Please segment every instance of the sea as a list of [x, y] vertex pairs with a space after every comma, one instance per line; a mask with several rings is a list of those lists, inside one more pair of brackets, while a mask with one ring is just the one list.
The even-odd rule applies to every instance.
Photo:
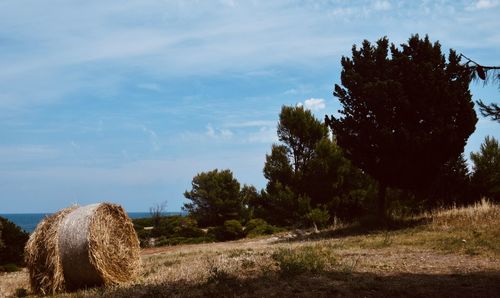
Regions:
[[[40, 221], [47, 216], [52, 214], [50, 213], [34, 213], [28, 214], [0, 214], [0, 217], [6, 218], [17, 225], [22, 229], [29, 233], [33, 232]], [[129, 212], [128, 215], [131, 219], [138, 218], [144, 218], [151, 217], [151, 214], [148, 212]], [[165, 212], [164, 214], [165, 216], [176, 215], [184, 215], [180, 212]]]

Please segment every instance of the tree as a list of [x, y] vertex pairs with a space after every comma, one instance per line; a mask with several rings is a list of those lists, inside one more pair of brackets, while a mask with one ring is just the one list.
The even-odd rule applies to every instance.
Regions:
[[467, 139], [474, 130], [477, 118], [473, 108], [469, 86], [471, 78], [469, 68], [460, 64], [460, 57], [451, 49], [446, 62], [438, 42], [432, 44], [427, 36], [421, 40], [418, 35], [414, 35], [399, 49], [391, 43], [389, 56], [389, 41], [384, 36], [375, 46], [365, 39], [360, 49], [352, 47], [352, 58], [342, 57], [341, 86], [335, 85], [334, 95], [338, 98], [343, 107], [340, 118], [326, 116], [326, 121], [349, 159], [357, 166], [379, 181], [378, 210], [380, 217], [385, 218], [385, 194], [388, 186], [419, 192], [432, 182], [442, 166], [448, 161], [458, 157], [463, 151]]
[[8, 264], [10, 263], [15, 264], [19, 266], [24, 264], [24, 256], [23, 254], [25, 245], [28, 240], [29, 236], [26, 232], [12, 222], [5, 218], [0, 217], [0, 245], [0, 255], [0, 265]]
[[329, 136], [327, 127], [313, 116], [312, 112], [301, 107], [291, 107], [283, 106], [280, 115], [280, 121], [278, 125], [278, 137], [282, 144], [273, 144], [270, 154], [266, 155], [266, 161], [264, 167], [264, 176], [268, 181], [265, 192], [264, 191], [256, 204], [252, 204], [256, 216], [263, 218], [273, 224], [282, 225], [292, 225], [302, 221], [308, 222], [307, 215], [314, 208], [321, 206], [336, 214], [342, 205], [353, 197], [350, 193], [357, 189], [367, 187], [368, 178], [358, 169], [354, 168], [348, 160], [344, 158], [342, 151]]
[[291, 107], [283, 106], [280, 115], [277, 133], [280, 141], [287, 145], [285, 147], [289, 157], [292, 161], [293, 169], [296, 172], [303, 170], [305, 165], [312, 157], [316, 145], [319, 141], [327, 136], [327, 127], [316, 119], [309, 110], [307, 110], [302, 107]]
[[[500, 70], [500, 66], [487, 66], [481, 65], [469, 58], [462, 54], [459, 55], [468, 61], [464, 64], [469, 68], [473, 79], [477, 80], [478, 79], [483, 80], [486, 84], [490, 79], [500, 81], [500, 74], [498, 73]], [[500, 122], [500, 107], [497, 103], [492, 103], [489, 105], [485, 104], [481, 99], [476, 102], [478, 104], [481, 114], [485, 117], [489, 117], [495, 121]]]
[[471, 153], [471, 159], [473, 162], [473, 168], [472, 183], [480, 195], [489, 198], [498, 202], [500, 201], [500, 144], [495, 138], [487, 136], [480, 147], [480, 151], [476, 153]]
[[212, 171], [199, 173], [192, 179], [192, 190], [184, 192], [184, 196], [192, 202], [184, 204], [183, 209], [189, 212], [189, 216], [194, 217], [200, 226], [214, 226], [223, 225], [226, 220], [235, 219], [242, 220], [247, 213], [245, 200], [240, 194], [240, 184], [233, 176], [231, 170], [224, 170], [220, 171], [216, 169]]
[[153, 219], [153, 223], [155, 227], [158, 227], [160, 224], [161, 219], [166, 208], [167, 202], [165, 201], [160, 204], [156, 204], [153, 206], [149, 208], [151, 217]]
[[492, 103], [489, 105], [487, 105], [480, 100], [476, 102], [479, 106], [481, 113], [484, 117], [489, 117], [493, 120], [499, 122], [500, 122], [500, 106], [494, 103]]
[[456, 158], [448, 161], [444, 164], [436, 178], [430, 187], [427, 203], [427, 207], [433, 207], [454, 204], [462, 205], [473, 202], [477, 199], [471, 188], [471, 181], [468, 166], [463, 154], [461, 154]]

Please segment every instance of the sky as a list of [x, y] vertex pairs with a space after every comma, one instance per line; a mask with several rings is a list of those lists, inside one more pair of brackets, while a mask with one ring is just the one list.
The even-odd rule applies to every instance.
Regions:
[[[402, 44], [413, 34], [428, 35], [432, 41], [439, 40], [445, 52], [452, 48], [484, 65], [500, 65], [500, 0], [452, 1], [347, 1], [339, 0], [241, 1], [235, 0], [215, 1], [65, 1], [0, 1], [0, 213], [25, 213], [52, 212], [75, 203], [82, 205], [104, 201], [121, 204], [127, 211], [146, 211], [154, 205], [167, 201], [167, 211], [179, 211], [184, 202], [183, 191], [190, 189], [191, 178], [201, 171], [230, 168], [239, 182], [262, 188], [266, 185], [262, 172], [266, 154], [277, 140], [276, 127], [281, 106], [302, 104], [320, 119], [339, 110], [341, 105], [332, 95], [333, 85], [339, 82], [341, 56], [350, 56], [352, 45], [359, 45], [365, 38], [373, 42], [386, 35], [394, 44]], [[500, 139], [500, 125], [478, 115], [480, 119], [465, 148], [466, 156], [477, 150], [487, 134]], [[482, 99], [487, 103], [498, 102], [500, 89], [494, 84], [471, 83], [471, 91], [475, 100]]]

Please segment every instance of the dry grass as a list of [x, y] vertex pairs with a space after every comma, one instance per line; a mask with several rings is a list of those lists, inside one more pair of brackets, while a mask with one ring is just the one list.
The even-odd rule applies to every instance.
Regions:
[[[440, 210], [407, 220], [411, 222], [423, 220], [424, 224], [386, 231], [372, 231], [368, 234], [360, 234], [358, 229], [349, 230], [350, 226], [340, 225], [317, 234], [309, 233], [300, 235], [289, 232], [270, 237], [228, 242], [147, 249], [142, 251], [143, 264], [139, 279], [135, 282], [110, 287], [85, 290], [61, 295], [65, 297], [213, 297], [281, 297], [296, 296], [307, 297], [366, 296], [370, 297], [387, 296], [461, 296], [492, 297], [500, 293], [500, 264], [498, 248], [493, 245], [498, 242], [499, 206], [483, 202], [473, 207]], [[18, 277], [20, 286], [11, 283], [11, 293], [18, 287], [22, 287], [22, 273]], [[460, 245], [445, 246], [454, 238], [460, 239]], [[0, 289], [3, 282], [0, 277]]]

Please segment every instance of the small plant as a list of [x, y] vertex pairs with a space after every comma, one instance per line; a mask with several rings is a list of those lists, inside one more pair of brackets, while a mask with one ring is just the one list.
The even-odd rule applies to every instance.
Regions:
[[332, 254], [330, 250], [317, 246], [307, 246], [293, 249], [289, 248], [280, 248], [272, 254], [272, 258], [276, 261], [282, 273], [283, 274], [292, 276], [306, 272], [317, 273], [323, 272], [329, 267], [336, 264], [336, 258]]
[[222, 269], [212, 260], [208, 260], [209, 267], [208, 268], [209, 275], [207, 281], [207, 283], [215, 283], [217, 284], [226, 282], [231, 279], [231, 277], [229, 273], [223, 269]]
[[325, 227], [328, 222], [330, 218], [330, 216], [328, 210], [324, 209], [314, 208], [316, 209], [312, 209], [306, 216], [306, 218], [314, 227], [315, 231], [318, 231], [318, 228], [322, 228]]

